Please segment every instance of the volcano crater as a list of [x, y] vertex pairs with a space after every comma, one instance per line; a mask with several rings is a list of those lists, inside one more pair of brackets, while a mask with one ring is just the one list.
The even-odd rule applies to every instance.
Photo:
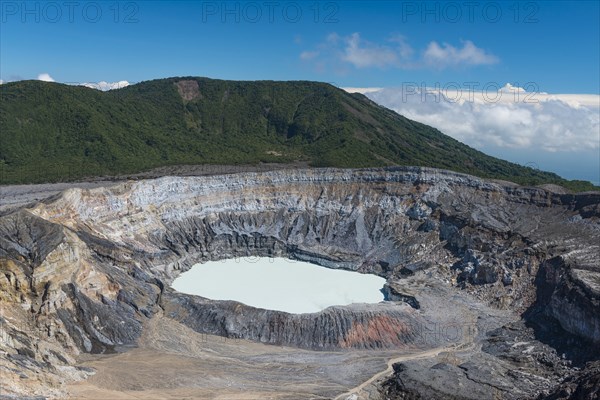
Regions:
[[[600, 193], [561, 194], [434, 169], [406, 167], [362, 170], [314, 169], [199, 177], [165, 177], [91, 189], [70, 189], [42, 202], [0, 216], [3, 300], [22, 305], [13, 315], [50, 344], [33, 350], [48, 362], [71, 365], [76, 354], [117, 352], [138, 342], [148, 320], [160, 315], [200, 333], [311, 350], [414, 350], [446, 345], [464, 346], [511, 320], [525, 320], [541, 333], [551, 320], [564, 335], [594, 344], [600, 341], [599, 235]], [[284, 257], [332, 268], [378, 275], [386, 280], [386, 302], [331, 307], [313, 314], [295, 314], [251, 307], [234, 301], [215, 300], [179, 293], [170, 287], [176, 278], [197, 263], [249, 256], [256, 257]], [[422, 339], [431, 326], [460, 326], [461, 335], [430, 335]], [[7, 327], [15, 348], [28, 348], [15, 327]], [[566, 354], [574, 360], [582, 354]], [[57, 358], [57, 350], [68, 357]]]

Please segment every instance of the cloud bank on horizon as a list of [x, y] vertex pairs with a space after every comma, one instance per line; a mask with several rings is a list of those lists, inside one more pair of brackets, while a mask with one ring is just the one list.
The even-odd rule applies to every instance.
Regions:
[[455, 88], [448, 89], [421, 87], [410, 83], [398, 88], [344, 88], [350, 92], [361, 92], [374, 101], [409, 118], [432, 126], [460, 141], [481, 149], [488, 147], [497, 147], [513, 149], [541, 149], [547, 152], [573, 152], [595, 150], [600, 150], [600, 95], [554, 94], [532, 92], [507, 84], [495, 91], [478, 91]]
[[[96, 89], [101, 91], [105, 91], [122, 88], [130, 85], [129, 81], [123, 80], [115, 82], [99, 81], [101, 82], [92, 82], [74, 83], [72, 82], [66, 83], [78, 86], [84, 86], [89, 88]], [[47, 82], [57, 82], [49, 73], [41, 73], [37, 75], [36, 80]], [[0, 79], [0, 84], [9, 83]]]
[[122, 88], [130, 85], [129, 81], [123, 80], [116, 82], [111, 82], [101, 81], [96, 83], [92, 83], [88, 82], [79, 84], [79, 85], [103, 91], [105, 91]]
[[37, 76], [37, 80], [48, 82], [55, 82], [55, 80], [47, 73], [42, 73]]

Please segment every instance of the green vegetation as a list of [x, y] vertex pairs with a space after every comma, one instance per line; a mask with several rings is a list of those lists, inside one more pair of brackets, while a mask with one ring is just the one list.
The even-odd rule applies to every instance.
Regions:
[[428, 126], [412, 121], [374, 103], [362, 95], [350, 94], [325, 83], [297, 81], [287, 82], [260, 81], [252, 82], [223, 81], [204, 78], [171, 78], [145, 82], [109, 92], [103, 92], [83, 87], [36, 81], [21, 81], [0, 85], [0, 184], [62, 181], [87, 177], [138, 172], [159, 166], [189, 164], [246, 164], [305, 161], [314, 166], [357, 167], [399, 165], [415, 165], [442, 168], [490, 178], [504, 179], [527, 185], [555, 183], [576, 191], [597, 189], [589, 182], [565, 180], [555, 174], [529, 168], [488, 156], [457, 141]]

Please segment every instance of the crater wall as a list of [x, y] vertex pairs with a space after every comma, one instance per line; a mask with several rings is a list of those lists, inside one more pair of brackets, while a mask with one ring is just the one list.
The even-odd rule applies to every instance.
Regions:
[[[248, 307], [232, 302], [217, 302], [176, 293], [168, 286], [176, 276], [198, 262], [241, 256], [283, 256], [313, 262], [329, 268], [340, 268], [384, 276], [390, 284], [416, 274], [428, 274], [495, 307], [524, 312], [534, 306], [558, 321], [565, 330], [593, 341], [600, 341], [599, 239], [600, 193], [557, 194], [538, 188], [526, 188], [445, 171], [411, 167], [402, 168], [353, 170], [325, 169], [290, 170], [205, 177], [167, 177], [126, 183], [108, 188], [70, 189], [41, 203], [0, 217], [0, 250], [2, 302], [20, 306], [12, 317], [20, 320], [51, 346], [36, 361], [61, 364], [49, 349], [68, 349], [67, 354], [75, 355], [81, 352], [107, 352], [136, 343], [145, 320], [160, 312], [200, 332], [315, 349], [414, 347], [412, 327], [424, 320], [411, 295], [394, 292], [394, 301], [366, 307], [334, 307], [319, 313], [298, 316]], [[8, 352], [32, 346], [21, 340], [15, 324]]]

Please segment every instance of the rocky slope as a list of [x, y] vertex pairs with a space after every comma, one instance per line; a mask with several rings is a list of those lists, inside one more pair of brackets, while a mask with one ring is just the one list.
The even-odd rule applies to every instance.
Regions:
[[[460, 295], [522, 319], [530, 326], [516, 329], [539, 343], [540, 353], [549, 354], [561, 347], [551, 339], [560, 336], [572, 340], [564, 353], [568, 363], [552, 362], [523, 361], [545, 384], [515, 374], [499, 387], [507, 399], [523, 395], [509, 385], [528, 380], [531, 386], [524, 393], [532, 396], [553, 388], [552, 374], [570, 375], [573, 366], [596, 356], [577, 349], [600, 342], [600, 193], [560, 194], [440, 170], [408, 168], [352, 170], [318, 169], [179, 178], [171, 177], [125, 183], [106, 188], [70, 189], [39, 204], [0, 216], [0, 279], [3, 333], [1, 366], [12, 383], [2, 389], [15, 394], [49, 393], [63, 381], [85, 377], [90, 372], [73, 365], [78, 354], [120, 352], [139, 342], [145, 323], [159, 313], [198, 332], [316, 350], [376, 349], [425, 349], [448, 342], [448, 336], [419, 341], [423, 325], [455, 321], [450, 301], [436, 304], [423, 281], [434, 282], [449, 299]], [[283, 256], [314, 262], [323, 266], [377, 274], [388, 279], [388, 302], [366, 306], [333, 307], [316, 314], [293, 315], [179, 294], [168, 287], [174, 278], [197, 262], [250, 255]], [[484, 350], [474, 360], [493, 369], [502, 363], [507, 372], [518, 357], [500, 358], [508, 350]], [[448, 378], [455, 370], [414, 364], [414, 368], [397, 368], [395, 380], [408, 370], [416, 371], [410, 379], [427, 380], [426, 370]], [[475, 322], [480, 346], [493, 331]], [[402, 385], [388, 385], [388, 395], [401, 395]], [[473, 308], [474, 321], [492, 314]], [[466, 391], [456, 398], [471, 398], [476, 391]], [[458, 371], [478, 371], [476, 363]], [[466, 343], [457, 336], [456, 344]]]

